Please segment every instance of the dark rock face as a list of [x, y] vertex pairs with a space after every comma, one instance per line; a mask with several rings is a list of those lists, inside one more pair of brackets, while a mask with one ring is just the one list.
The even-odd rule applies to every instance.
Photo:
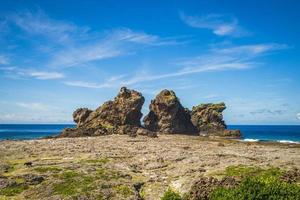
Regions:
[[77, 110], [73, 112], [73, 118], [74, 122], [78, 125], [76, 126], [79, 127], [86, 122], [89, 116], [93, 111], [88, 109], [89, 108], [78, 108]]
[[122, 87], [119, 93], [113, 101], [108, 101], [91, 113], [88, 109], [79, 109], [75, 111], [73, 115], [75, 120], [78, 124], [77, 128], [73, 129], [68, 128], [63, 131], [60, 135], [62, 137], [95, 136], [100, 135], [115, 134], [113, 133], [135, 135], [137, 130], [141, 126], [140, 121], [142, 116], [141, 109], [143, 105], [144, 101], [144, 97], [139, 92]]
[[191, 122], [190, 118], [189, 111], [183, 107], [173, 91], [171, 90], [163, 90], [157, 95], [155, 99], [151, 101], [151, 103], [149, 107], [150, 111], [143, 121], [146, 128], [152, 131], [163, 133], [170, 133], [168, 134], [177, 133], [195, 133], [196, 129]]

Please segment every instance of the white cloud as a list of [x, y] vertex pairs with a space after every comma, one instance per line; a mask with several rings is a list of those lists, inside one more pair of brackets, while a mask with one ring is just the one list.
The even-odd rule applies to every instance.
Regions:
[[118, 29], [107, 32], [104, 37], [101, 38], [88, 44], [79, 44], [63, 50], [56, 52], [51, 59], [50, 66], [65, 67], [69, 67], [81, 65], [94, 61], [117, 57], [129, 54], [134, 49], [136, 44], [142, 45], [155, 46], [176, 44], [176, 40], [162, 39], [157, 36], [149, 34], [142, 32], [137, 32], [127, 28], [121, 28], [123, 29]]
[[65, 81], [64, 84], [70, 86], [80, 87], [87, 88], [110, 88], [114, 86], [115, 85], [113, 85], [106, 83], [100, 84], [88, 82], [82, 81]]
[[255, 56], [261, 54], [271, 51], [284, 49], [288, 48], [288, 46], [284, 44], [271, 43], [267, 43], [265, 44], [261, 44], [243, 45], [235, 47], [226, 48], [220, 49], [216, 49], [219, 53], [226, 54], [233, 54], [238, 55], [242, 54], [253, 55]]
[[178, 70], [173, 72], [162, 74], [156, 74], [154, 75], [148, 72], [142, 71], [134, 75], [123, 76], [113, 81], [108, 81], [101, 83], [93, 83], [89, 82], [75, 81], [65, 82], [66, 85], [72, 86], [94, 88], [108, 88], [117, 87], [125, 85], [130, 86], [139, 83], [148, 81], [152, 81], [169, 78], [175, 77], [179, 77], [188, 75], [192, 74], [208, 72], [224, 71], [233, 70], [243, 70], [251, 68], [256, 66], [260, 64], [255, 60], [260, 56], [264, 55], [264, 53], [271, 52], [276, 50], [281, 49], [286, 47], [286, 45], [276, 44], [258, 44], [254, 45], [246, 45], [230, 47], [222, 48], [214, 48], [209, 51], [209, 53], [198, 56], [185, 59], [176, 64], [182, 68]]
[[40, 113], [34, 112], [36, 113], [4, 113], [0, 115], [0, 122], [3, 123], [72, 123], [71, 115], [69, 114], [53, 114], [49, 113], [45, 114], [44, 113]]
[[[22, 12], [10, 16], [9, 20], [19, 27], [25, 32], [35, 36], [36, 35], [49, 39], [48, 45], [43, 44], [36, 48], [42, 51], [46, 48], [45, 47], [51, 46], [51, 54], [49, 54], [48, 63], [44, 63], [44, 65], [52, 67], [61, 67], [82, 66], [87, 63], [100, 60], [117, 57], [130, 54], [137, 48], [136, 45], [158, 46], [165, 45], [173, 45], [182, 43], [179, 39], [173, 38], [161, 38], [158, 36], [139, 31], [135, 31], [128, 28], [120, 28], [107, 31], [96, 31], [92, 32], [88, 27], [82, 27], [65, 21], [52, 19], [39, 10], [37, 13], [27, 12]], [[52, 47], [56, 45], [56, 49]]]
[[37, 79], [43, 80], [54, 79], [59, 79], [64, 77], [65, 76], [61, 73], [55, 72], [37, 71], [29, 71], [28, 70], [27, 75], [33, 77]]
[[148, 44], [154, 44], [159, 41], [160, 41], [160, 38], [158, 36], [154, 35], [150, 35], [143, 32], [136, 32], [130, 29], [126, 28], [124, 28], [115, 30], [111, 33], [110, 32], [110, 37], [114, 40], [122, 41], [139, 43]]
[[122, 85], [122, 78], [126, 76], [124, 75], [119, 75], [117, 76], [113, 76], [108, 79], [105, 83], [101, 84], [94, 83], [82, 81], [65, 81], [64, 84], [70, 86], [80, 87], [87, 88], [99, 88], [97, 89], [103, 88], [107, 88], [118, 87]]
[[15, 78], [32, 78], [40, 80], [46, 80], [55, 79], [59, 79], [64, 78], [64, 74], [63, 73], [47, 71], [42, 71], [30, 69], [23, 69], [15, 67], [2, 67], [0, 70], [4, 71], [4, 72], [8, 77]]
[[18, 106], [26, 109], [37, 111], [46, 111], [50, 109], [50, 106], [40, 103], [32, 102], [34, 103], [19, 102], [15, 104]]
[[59, 43], [68, 41], [73, 39], [74, 35], [79, 40], [79, 36], [83, 37], [89, 29], [85, 27], [79, 27], [71, 23], [63, 21], [51, 19], [45, 14], [40, 10], [36, 13], [28, 12], [20, 12], [16, 14], [10, 16], [9, 20], [13, 21], [20, 28], [28, 33], [35, 35], [40, 35], [45, 36], [55, 42]]
[[297, 113], [296, 116], [299, 121], [300, 119], [300, 113]]
[[183, 22], [192, 27], [197, 28], [208, 29], [212, 31], [215, 35], [224, 36], [244, 36], [250, 34], [247, 32], [238, 25], [238, 21], [236, 18], [232, 17], [225, 16], [223, 15], [211, 14], [204, 16], [198, 17], [200, 16], [189, 16], [183, 13], [180, 13], [180, 16]]
[[3, 55], [0, 55], [0, 65], [5, 65], [9, 64], [9, 61], [7, 57]]
[[99, 43], [91, 45], [90, 45], [78, 48], [68, 49], [67, 51], [65, 50], [60, 51], [56, 53], [55, 54], [51, 59], [50, 64], [48, 65], [62, 68], [65, 67], [69, 67], [81, 65], [93, 61], [102, 60], [104, 59], [116, 57], [124, 54], [121, 49], [118, 49], [113, 46], [113, 44], [108, 44], [110, 43], [104, 44]]

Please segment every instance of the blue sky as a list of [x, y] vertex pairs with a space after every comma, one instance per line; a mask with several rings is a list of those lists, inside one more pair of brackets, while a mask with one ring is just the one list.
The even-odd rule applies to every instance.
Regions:
[[1, 0], [0, 8], [0, 123], [72, 123], [72, 112], [79, 107], [96, 108], [104, 102], [114, 97], [122, 85], [142, 92], [146, 99], [143, 112], [147, 113], [150, 100], [161, 90], [166, 88], [174, 90], [184, 106], [189, 108], [200, 103], [225, 101], [227, 108], [223, 115], [228, 124], [300, 124], [300, 15], [300, 1], [284, 0], [268, 1], [140, 1], [22, 1]]

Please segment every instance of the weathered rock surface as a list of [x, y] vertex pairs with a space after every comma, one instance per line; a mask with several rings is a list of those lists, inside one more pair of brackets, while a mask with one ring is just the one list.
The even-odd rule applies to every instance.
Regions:
[[89, 108], [79, 108], [75, 111], [74, 111], [73, 115], [73, 119], [74, 121], [77, 125], [77, 127], [79, 127], [86, 122], [89, 116], [93, 111], [88, 109]]
[[170, 134], [175, 133], [196, 133], [196, 130], [192, 123], [191, 123], [189, 111], [182, 106], [179, 100], [175, 94], [173, 90], [163, 90], [157, 95], [155, 99], [151, 101], [151, 103], [149, 107], [150, 111], [146, 117], [143, 120], [145, 127], [151, 131]]
[[141, 93], [134, 90], [130, 90], [125, 87], [122, 87], [118, 95], [112, 101], [108, 101], [94, 111], [84, 108], [77, 109], [73, 114], [73, 119], [77, 124], [77, 128], [67, 128], [59, 135], [62, 137], [96, 136], [114, 134], [126, 134], [131, 136], [144, 135], [156, 137], [158, 133], [175, 134], [173, 133], [184, 134], [195, 134], [208, 135], [239, 138], [241, 135], [240, 131], [236, 130], [226, 130], [226, 125], [223, 119], [222, 113], [226, 107], [224, 103], [214, 104], [202, 104], [193, 107], [192, 111], [189, 110], [183, 107], [173, 90], [162, 90], [149, 105], [150, 112], [143, 118], [144, 127], [141, 127], [141, 122], [140, 122], [142, 115], [141, 110], [145, 100]]
[[200, 134], [208, 135], [212, 135], [224, 137], [238, 138], [241, 137], [241, 132], [238, 130], [226, 130], [227, 127], [224, 120], [223, 121], [223, 116], [222, 112], [226, 109], [225, 103], [220, 103], [214, 104], [210, 103], [206, 104], [201, 104], [192, 108], [191, 115], [191, 120], [194, 126], [196, 127]]
[[144, 102], [144, 98], [141, 93], [134, 90], [130, 90], [122, 86], [119, 93], [113, 101], [108, 101], [91, 113], [89, 109], [79, 109], [74, 112], [74, 121], [77, 122], [77, 128], [73, 129], [68, 128], [63, 131], [60, 136], [63, 137], [94, 136], [99, 135], [115, 134], [113, 133], [135, 135], [137, 130], [141, 126], [140, 121], [142, 116], [141, 109]]
[[226, 129], [226, 125], [223, 119], [223, 117], [222, 113], [226, 108], [225, 104], [223, 103], [215, 104], [209, 103], [211, 104], [201, 104], [192, 108], [191, 117], [192, 123], [196, 126], [199, 131], [203, 132], [207, 132], [224, 130]]

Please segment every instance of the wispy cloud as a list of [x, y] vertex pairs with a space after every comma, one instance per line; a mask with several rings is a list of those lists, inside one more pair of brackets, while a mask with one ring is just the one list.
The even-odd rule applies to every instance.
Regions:
[[300, 113], [297, 113], [296, 116], [299, 121], [300, 119]]
[[35, 111], [46, 111], [50, 109], [50, 106], [40, 103], [35, 102], [31, 103], [23, 102], [20, 102], [16, 103], [17, 106], [27, 109]]
[[2, 67], [0, 70], [2, 71], [8, 76], [12, 78], [32, 78], [40, 80], [59, 79], [63, 78], [65, 77], [63, 73], [56, 72], [50, 71], [41, 71], [33, 69], [23, 69], [15, 67]]
[[285, 48], [287, 45], [275, 44], [258, 44], [254, 45], [246, 45], [222, 48], [215, 48], [215, 47], [208, 51], [208, 53], [198, 56], [184, 59], [181, 61], [176, 63], [176, 65], [181, 66], [179, 70], [173, 72], [162, 74], [152, 74], [146, 71], [142, 71], [134, 75], [122, 76], [123, 77], [112, 81], [108, 81], [101, 83], [93, 83], [89, 82], [75, 81], [65, 82], [66, 85], [72, 86], [94, 88], [103, 88], [118, 87], [124, 85], [128, 86], [143, 82], [185, 76], [193, 74], [208, 72], [212, 72], [234, 70], [243, 70], [251, 68], [261, 64], [256, 59], [266, 53]]
[[188, 25], [195, 28], [208, 29], [212, 31], [215, 35], [224, 36], [233, 36], [237, 37], [249, 35], [249, 34], [250, 33], [245, 30], [238, 24], [238, 20], [234, 17], [216, 14], [210, 14], [203, 16], [191, 16], [184, 14], [186, 13], [181, 12], [180, 15], [181, 20]]
[[78, 40], [80, 35], [83, 38], [89, 29], [86, 27], [79, 27], [72, 23], [60, 20], [55, 20], [49, 17], [43, 12], [44, 11], [39, 10], [34, 13], [29, 11], [21, 12], [9, 16], [8, 20], [11, 20], [16, 25], [24, 31], [30, 34], [35, 35], [41, 35], [47, 37], [53, 41], [57, 43], [65, 42], [73, 39], [74, 36]]
[[136, 49], [136, 45], [146, 45], [150, 46], [169, 45], [176, 44], [176, 41], [171, 39], [163, 39], [157, 36], [149, 34], [142, 32], [134, 31], [130, 29], [126, 28], [120, 28], [122, 29], [117, 29], [106, 32], [105, 36], [102, 36], [102, 38], [83, 44], [78, 44], [70, 47], [66, 50], [62, 50], [55, 53], [51, 59], [50, 66], [67, 67], [82, 65], [90, 62], [95, 61], [127, 55], [131, 53]]
[[0, 55], [0, 65], [5, 65], [9, 64], [9, 60], [8, 57], [4, 56], [5, 55]]
[[259, 110], [251, 111], [250, 114], [255, 115], [259, 115], [263, 114], [264, 116], [264, 114], [271, 115], [280, 115], [285, 113], [287, 111], [283, 110], [278, 110], [262, 109], [257, 109]]
[[[83, 66], [90, 62], [132, 54], [136, 49], [142, 45], [151, 46], [174, 45], [183, 43], [182, 39], [174, 38], [162, 38], [156, 35], [149, 34], [142, 31], [137, 31], [127, 28], [118, 28], [110, 30], [91, 31], [89, 27], [82, 27], [66, 21], [52, 19], [40, 10], [37, 12], [22, 12], [12, 15], [8, 18], [14, 24], [22, 30], [27, 33], [34, 36], [40, 36], [49, 40], [48, 42], [47, 49], [51, 46], [56, 45], [56, 47], [52, 48], [47, 63], [43, 63], [44, 65], [52, 67], [61, 67]], [[45, 49], [45, 44], [44, 46], [38, 47], [38, 49]]]
[[72, 123], [72, 118], [71, 120], [70, 114], [55, 114], [39, 112], [35, 112], [33, 113], [1, 113], [0, 118], [0, 122], [3, 123]]

